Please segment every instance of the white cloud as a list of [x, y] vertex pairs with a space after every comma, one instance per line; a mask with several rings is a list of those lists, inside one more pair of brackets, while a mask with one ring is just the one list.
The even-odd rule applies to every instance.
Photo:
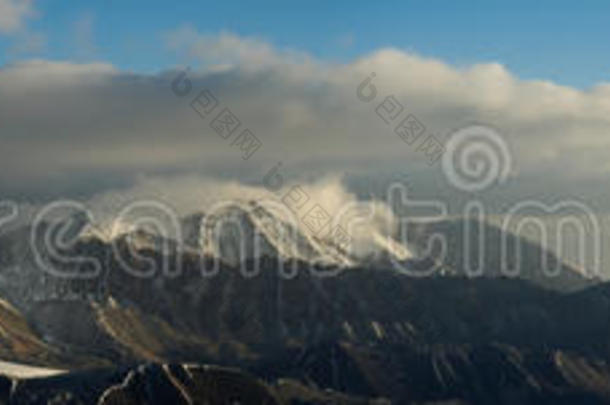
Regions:
[[197, 62], [209, 68], [218, 66], [229, 67], [235, 67], [252, 72], [273, 68], [277, 70], [291, 70], [301, 72], [308, 72], [317, 67], [314, 62], [308, 54], [292, 50], [279, 50], [263, 39], [252, 37], [242, 37], [225, 31], [218, 34], [208, 34], [200, 33], [190, 25], [184, 25], [176, 30], [168, 32], [164, 35], [165, 44], [168, 48], [181, 54], [190, 61]]
[[13, 33], [23, 28], [26, 18], [33, 14], [33, 5], [31, 0], [0, 0], [0, 33]]

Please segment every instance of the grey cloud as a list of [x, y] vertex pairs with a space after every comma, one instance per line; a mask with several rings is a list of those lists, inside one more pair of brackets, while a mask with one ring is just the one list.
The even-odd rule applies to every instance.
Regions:
[[[57, 190], [73, 193], [132, 184], [143, 176], [178, 174], [231, 179], [254, 184], [278, 161], [283, 161], [287, 176], [310, 178], [332, 173], [378, 173], [405, 172], [433, 179], [437, 190], [444, 192], [449, 186], [442, 181], [440, 165], [429, 167], [421, 153], [405, 143], [375, 114], [375, 108], [387, 95], [392, 95], [423, 123], [428, 131], [443, 141], [456, 129], [475, 121], [499, 128], [514, 154], [516, 182], [545, 175], [554, 180], [548, 184], [592, 184], [602, 181], [609, 167], [603, 151], [609, 147], [610, 85], [606, 84], [584, 91], [550, 83], [519, 80], [498, 63], [487, 63], [460, 70], [439, 61], [391, 49], [382, 50], [347, 64], [327, 64], [297, 52], [279, 50], [258, 39], [244, 39], [231, 34], [201, 35], [189, 27], [166, 35], [169, 46], [201, 61], [203, 68], [188, 73], [193, 88], [188, 96], [176, 97], [170, 87], [179, 70], [150, 74], [124, 73], [105, 63], [81, 64], [35, 60], [0, 68], [1, 159], [4, 171], [0, 175], [0, 189], [7, 195], [26, 195], [57, 194]], [[230, 141], [219, 137], [209, 125], [213, 116], [204, 120], [188, 105], [202, 89], [209, 89], [221, 102], [214, 115], [226, 106], [242, 121], [239, 130], [249, 128], [262, 142], [262, 147], [246, 162]], [[377, 100], [365, 104], [356, 97], [356, 88], [371, 72], [376, 72]]]

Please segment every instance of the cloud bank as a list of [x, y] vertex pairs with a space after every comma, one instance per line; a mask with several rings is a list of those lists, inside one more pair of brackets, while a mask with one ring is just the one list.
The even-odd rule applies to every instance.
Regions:
[[[425, 173], [432, 177], [440, 175], [440, 165], [429, 167], [424, 156], [401, 140], [376, 114], [375, 107], [391, 94], [438, 139], [445, 140], [456, 130], [471, 123], [483, 123], [499, 130], [512, 151], [516, 179], [543, 179], [560, 189], [566, 184], [594, 184], [605, 181], [609, 167], [606, 150], [610, 145], [610, 84], [602, 83], [585, 91], [544, 81], [522, 81], [497, 62], [456, 68], [441, 61], [394, 49], [383, 49], [346, 64], [328, 63], [294, 50], [278, 49], [262, 39], [240, 37], [231, 33], [203, 34], [187, 26], [164, 35], [167, 48], [194, 64], [186, 76], [193, 86], [189, 94], [181, 98], [172, 92], [172, 82], [183, 69], [177, 68], [154, 74], [127, 73], [105, 63], [79, 63], [39, 60], [25, 61], [0, 68], [0, 112], [3, 171], [0, 175], [0, 188], [6, 196], [27, 199], [90, 195], [116, 188], [128, 188], [147, 176], [192, 176], [257, 185], [272, 166], [281, 161], [287, 177], [306, 182], [328, 175], [348, 173]], [[203, 120], [188, 104], [205, 88], [219, 100], [220, 109], [229, 108], [241, 122], [240, 130], [249, 128], [263, 144], [249, 160], [243, 160], [239, 151], [210, 127], [211, 116]], [[374, 102], [364, 103], [356, 97], [356, 88], [374, 71], [378, 95]], [[0, 9], [16, 3], [0, 1]], [[441, 183], [435, 186], [441, 190], [449, 186]], [[0, 22], [6, 28], [16, 23]]]

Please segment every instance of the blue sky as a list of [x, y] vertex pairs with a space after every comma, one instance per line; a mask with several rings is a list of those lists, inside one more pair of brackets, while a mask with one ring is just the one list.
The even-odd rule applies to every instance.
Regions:
[[[111, 63], [120, 68], [142, 72], [154, 72], [180, 63], [177, 56], [163, 45], [162, 34], [189, 23], [200, 32], [213, 34], [225, 31], [248, 37], [261, 38], [277, 47], [295, 49], [325, 60], [349, 61], [383, 47], [392, 47], [439, 59], [457, 66], [493, 61], [500, 62], [520, 78], [551, 80], [562, 84], [583, 88], [608, 80], [610, 68], [610, 1], [569, 2], [565, 1], [471, 1], [466, 4], [444, 1], [359, 2], [343, 1], [306, 1], [301, 2], [267, 1], [259, 3], [240, 1], [197, 2], [193, 1], [170, 2], [155, 0], [76, 2], [64, 0], [41, 0], [33, 3], [35, 14], [25, 18], [19, 31], [0, 34], [0, 64], [31, 58], [78, 61], [100, 60]], [[35, 46], [23, 46], [33, 36]]]

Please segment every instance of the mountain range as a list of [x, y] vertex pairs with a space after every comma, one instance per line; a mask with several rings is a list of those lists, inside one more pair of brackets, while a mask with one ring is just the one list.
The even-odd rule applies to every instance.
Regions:
[[[0, 386], [0, 399], [15, 403], [213, 403], [260, 403], [537, 404], [610, 403], [610, 333], [610, 287], [563, 262], [556, 276], [541, 271], [542, 263], [561, 259], [536, 244], [510, 234], [509, 244], [522, 243], [522, 273], [510, 278], [503, 275], [497, 248], [501, 230], [484, 223], [486, 240], [482, 273], [474, 278], [465, 267], [463, 230], [469, 218], [423, 223], [410, 228], [406, 243], [394, 236], [371, 235], [374, 246], [365, 254], [355, 254], [322, 237], [313, 236], [281, 220], [255, 203], [235, 204], [212, 219], [199, 212], [183, 218], [174, 236], [156, 234], [149, 229], [124, 227], [110, 237], [80, 217], [15, 229], [0, 235], [0, 354], [2, 360], [71, 371], [63, 375], [25, 380], [8, 377]], [[444, 256], [428, 249], [431, 235], [443, 234], [449, 248]], [[67, 278], [51, 274], [40, 265], [52, 266], [56, 273], [74, 275]], [[95, 274], [97, 262], [100, 270], [95, 277], [79, 278], [75, 275]], [[478, 256], [478, 245], [465, 255]], [[244, 238], [229, 224], [238, 224]]]

